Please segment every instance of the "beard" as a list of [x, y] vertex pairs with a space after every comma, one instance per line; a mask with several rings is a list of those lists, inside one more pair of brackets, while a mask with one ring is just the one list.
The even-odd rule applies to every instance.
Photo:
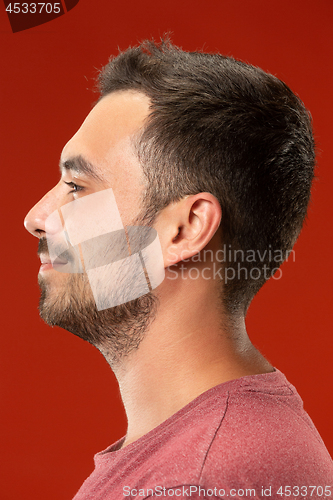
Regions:
[[[57, 287], [51, 277], [39, 275], [38, 280], [41, 292], [39, 308], [41, 318], [50, 326], [58, 326], [89, 342], [101, 351], [111, 365], [115, 364], [133, 351], [137, 349], [144, 336], [144, 334], [155, 317], [158, 301], [156, 295], [152, 292], [126, 303], [104, 310], [97, 309], [86, 273], [82, 274], [71, 274], [57, 273]], [[40, 238], [38, 253], [47, 253], [47, 243], [46, 238]]]

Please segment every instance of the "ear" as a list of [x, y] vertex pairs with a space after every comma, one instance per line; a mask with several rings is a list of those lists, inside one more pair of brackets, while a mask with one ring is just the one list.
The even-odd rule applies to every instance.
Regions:
[[172, 203], [160, 212], [155, 222], [154, 226], [158, 233], [161, 244], [164, 260], [164, 266], [167, 267], [175, 264], [183, 260], [190, 258], [206, 247], [219, 227], [222, 215], [220, 205], [217, 199], [212, 194], [204, 192], [188, 196], [177, 202]]

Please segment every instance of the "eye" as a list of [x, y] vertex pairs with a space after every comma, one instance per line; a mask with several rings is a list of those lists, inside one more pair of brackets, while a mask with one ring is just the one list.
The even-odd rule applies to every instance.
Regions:
[[73, 189], [70, 192], [69, 190], [69, 194], [74, 193], [76, 193], [84, 189], [83, 187], [78, 185], [73, 182], [66, 182], [64, 181], [66, 185], [67, 185]]

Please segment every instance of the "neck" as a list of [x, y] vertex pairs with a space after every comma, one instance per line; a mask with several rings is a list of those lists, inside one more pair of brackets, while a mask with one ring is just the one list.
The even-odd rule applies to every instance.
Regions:
[[121, 394], [128, 420], [128, 430], [124, 446], [136, 440], [157, 426], [205, 391], [221, 383], [247, 375], [269, 372], [274, 369], [254, 347], [248, 338], [243, 317], [234, 318], [232, 322], [221, 310], [217, 293], [207, 281], [201, 280], [192, 283], [181, 280], [178, 288], [173, 285], [172, 290], [165, 286], [159, 294], [159, 308], [155, 319], [146, 332], [137, 350], [133, 352], [112, 368], [118, 380]]

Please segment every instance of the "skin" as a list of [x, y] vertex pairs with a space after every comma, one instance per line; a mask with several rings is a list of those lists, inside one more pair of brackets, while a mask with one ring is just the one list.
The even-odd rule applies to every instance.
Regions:
[[[224, 311], [219, 297], [220, 285], [212, 276], [213, 262], [185, 262], [203, 249], [215, 252], [220, 248], [221, 235], [219, 229], [222, 214], [220, 206], [215, 197], [209, 193], [198, 193], [171, 204], [159, 213], [153, 225], [160, 238], [167, 278], [155, 291], [159, 301], [157, 314], [137, 349], [114, 364], [106, 347], [99, 349], [110, 363], [118, 381], [128, 420], [128, 432], [123, 446], [128, 445], [157, 426], [206, 390], [226, 381], [248, 375], [270, 372], [275, 370], [250, 342], [245, 327], [244, 317], [230, 318]], [[26, 229], [39, 238], [45, 236], [45, 220], [54, 210], [76, 198], [107, 188], [112, 187], [123, 223], [129, 226], [142, 210], [142, 196], [145, 185], [142, 169], [133, 151], [131, 139], [142, 127], [149, 114], [149, 99], [141, 93], [129, 91], [114, 92], [103, 98], [92, 110], [78, 131], [62, 150], [61, 163], [80, 154], [93, 165], [98, 179], [89, 175], [63, 169], [60, 182], [32, 208], [25, 220]], [[56, 294], [65, 286], [68, 275], [57, 272], [50, 267], [43, 273], [48, 282], [50, 293]], [[64, 182], [75, 182], [84, 189], [76, 193], [71, 193], [71, 188]], [[190, 279], [188, 274], [193, 267], [199, 271], [199, 279]]]

